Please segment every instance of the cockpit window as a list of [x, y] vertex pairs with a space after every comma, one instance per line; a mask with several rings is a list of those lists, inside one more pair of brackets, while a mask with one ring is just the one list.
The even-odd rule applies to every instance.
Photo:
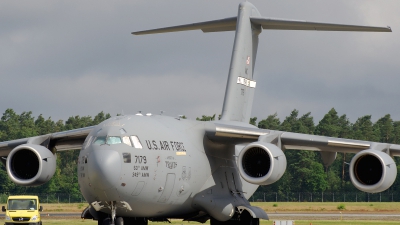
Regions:
[[122, 137], [116, 136], [109, 136], [108, 138], [107, 136], [107, 141], [106, 143], [110, 145], [116, 144], [120, 144], [122, 143], [121, 138]]
[[99, 136], [98, 138], [97, 136], [93, 144], [97, 145], [101, 145], [106, 143], [106, 137], [104, 136]]
[[93, 143], [95, 145], [102, 145], [106, 144], [109, 145], [120, 144], [122, 143], [132, 147], [133, 146], [133, 147], [142, 149], [142, 145], [141, 145], [140, 141], [137, 136], [122, 136], [124, 137], [116, 136], [106, 136], [108, 137], [103, 136], [99, 136], [97, 137], [96, 137]]
[[90, 137], [87, 137], [83, 145], [83, 146], [82, 150], [86, 149], [91, 143], [91, 142], [93, 138], [93, 136], [88, 136]]
[[131, 140], [135, 148], [142, 149], [142, 146], [140, 141], [137, 136], [130, 136], [131, 138]]
[[122, 137], [122, 139], [123, 143], [127, 145], [132, 147], [131, 141], [130, 140], [128, 136], [126, 136]]

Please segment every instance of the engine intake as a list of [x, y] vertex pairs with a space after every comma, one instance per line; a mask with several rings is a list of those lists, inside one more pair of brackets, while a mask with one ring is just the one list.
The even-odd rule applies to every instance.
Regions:
[[350, 178], [354, 186], [360, 190], [363, 191], [372, 193], [381, 192], [389, 188], [393, 183], [397, 175], [397, 170], [396, 165], [393, 159], [387, 154], [383, 152], [371, 149], [359, 152], [355, 155], [351, 161], [350, 166]]
[[243, 179], [250, 183], [260, 185], [266, 185], [271, 184], [275, 182], [281, 178], [284, 173], [286, 169], [286, 158], [282, 150], [276, 146], [270, 143], [258, 142], [254, 142], [244, 147], [240, 153], [238, 158], [238, 162], [239, 172]]
[[7, 158], [6, 167], [8, 175], [13, 182], [19, 185], [26, 186], [37, 186], [45, 183], [52, 178], [55, 172], [56, 166], [56, 158], [49, 149], [45, 148], [44, 146], [32, 144], [24, 144], [18, 146], [11, 151]]

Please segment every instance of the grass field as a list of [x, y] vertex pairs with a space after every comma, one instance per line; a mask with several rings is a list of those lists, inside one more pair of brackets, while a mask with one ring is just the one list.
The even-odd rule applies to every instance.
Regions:
[[337, 212], [341, 211], [343, 213], [363, 213], [374, 212], [385, 213], [400, 214], [400, 202], [254, 202], [250, 204], [261, 208], [268, 213], [269, 212], [309, 212], [322, 213]]
[[[366, 213], [372, 213], [374, 212], [396, 214], [400, 214], [400, 202], [323, 202], [325, 203], [317, 202], [252, 202], [251, 204], [254, 206], [258, 206], [268, 213], [275, 212], [304, 212], [327, 213], [332, 212], [353, 213], [357, 212]], [[86, 203], [65, 203], [63, 204], [42, 204], [44, 212], [83, 212], [81, 211], [89, 205]]]
[[[400, 203], [396, 202], [371, 202], [353, 203], [347, 202], [343, 203], [335, 202], [322, 203], [316, 202], [300, 202], [255, 202], [251, 204], [260, 207], [270, 214], [277, 213], [286, 213], [290, 212], [299, 213], [341, 213], [375, 213], [400, 214]], [[83, 203], [73, 203], [69, 204], [42, 204], [44, 210], [42, 213], [43, 224], [48, 225], [68, 225], [72, 224], [79, 225], [93, 225], [97, 224], [97, 221], [89, 220], [84, 220], [74, 217], [67, 217], [57, 218], [47, 217], [45, 213], [56, 212], [69, 212], [80, 213], [88, 205]], [[295, 220], [296, 225], [345, 225], [367, 225], [378, 224], [382, 225], [391, 224], [400, 224], [400, 221], [357, 220], [340, 220], [338, 216], [336, 219], [330, 220]], [[172, 220], [170, 225], [189, 225], [200, 224], [196, 222], [190, 222], [178, 220]], [[262, 220], [260, 224], [263, 225], [268, 225], [273, 224], [273, 220], [266, 221]], [[160, 225], [165, 222], [149, 222], [149, 225]], [[0, 218], [0, 225], [4, 223], [4, 218]]]
[[[316, 225], [377, 225], [375, 224], [384, 225], [388, 225], [399, 224], [399, 221], [344, 221], [346, 220], [340, 221], [335, 221], [313, 220], [296, 220], [294, 225], [311, 225], [309, 224]], [[79, 225], [97, 225], [97, 221], [90, 220], [74, 219], [49, 219], [43, 218], [43, 225], [72, 225], [70, 224]], [[197, 224], [201, 225], [200, 223], [194, 222], [183, 222], [179, 220], [172, 220], [171, 223], [161, 222], [149, 222], [149, 225], [193, 225]], [[273, 225], [273, 220], [268, 221], [260, 221], [260, 225]], [[0, 220], [0, 224], [4, 224], [4, 220]], [[209, 223], [205, 223], [204, 225], [209, 225]]]

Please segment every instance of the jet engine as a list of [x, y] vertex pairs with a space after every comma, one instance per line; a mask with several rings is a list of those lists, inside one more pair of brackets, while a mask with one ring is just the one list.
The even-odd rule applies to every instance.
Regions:
[[19, 185], [26, 186], [37, 186], [46, 183], [54, 175], [56, 167], [56, 156], [48, 149], [43, 146], [39, 145], [31, 144], [24, 144], [18, 146], [11, 151], [7, 158], [6, 167], [8, 175], [13, 182]]
[[352, 159], [350, 163], [350, 167], [349, 171], [351, 180], [354, 186], [360, 190], [366, 192], [372, 193], [381, 192], [387, 189], [392, 185], [395, 180], [397, 174], [397, 170], [396, 165], [393, 159], [387, 154], [383, 152], [371, 149], [367, 149], [369, 150], [364, 150], [356, 154]]
[[266, 185], [271, 184], [275, 182], [281, 178], [285, 171], [287, 163], [286, 158], [282, 150], [275, 145], [270, 143], [258, 142], [254, 142], [244, 147], [241, 151], [238, 158], [238, 164], [239, 172], [242, 178], [248, 182], [253, 184], [262, 185]]

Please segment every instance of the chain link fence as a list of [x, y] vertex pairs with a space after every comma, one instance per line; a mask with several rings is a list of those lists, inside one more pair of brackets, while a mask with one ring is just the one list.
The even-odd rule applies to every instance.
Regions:
[[2, 193], [4, 194], [0, 194], [0, 204], [3, 204], [7, 202], [8, 196], [15, 195], [34, 195], [38, 196], [41, 203], [79, 203], [86, 202], [82, 195], [80, 194], [57, 193]]
[[[286, 193], [270, 192], [261, 193], [257, 191], [250, 199], [250, 201], [257, 202], [400, 202], [400, 193], [394, 192], [377, 193], [373, 194], [364, 192], [317, 192], [313, 193], [309, 192], [290, 192]], [[55, 193], [4, 193], [0, 195], [0, 204], [5, 204], [9, 195], [37, 195], [42, 203], [84, 203], [86, 202], [84, 198], [81, 194]]]
[[314, 193], [308, 192], [285, 193], [271, 192], [266, 193], [257, 193], [252, 196], [250, 200], [260, 202], [400, 202], [400, 193], [395, 192], [391, 192], [377, 193], [373, 194], [364, 192], [318, 192]]

